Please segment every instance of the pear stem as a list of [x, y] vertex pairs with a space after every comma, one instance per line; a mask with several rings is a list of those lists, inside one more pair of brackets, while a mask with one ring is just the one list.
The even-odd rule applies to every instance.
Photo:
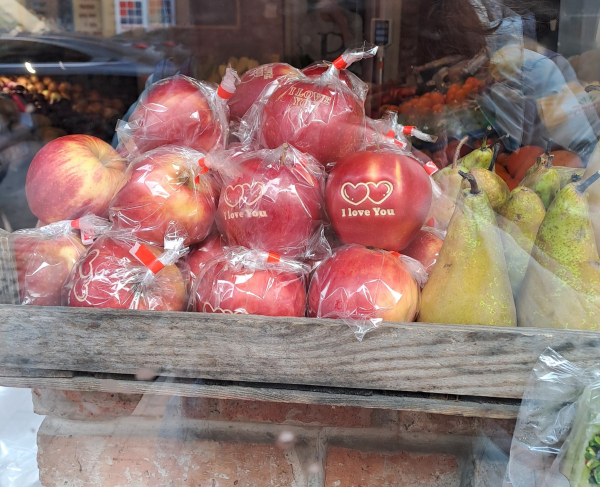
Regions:
[[600, 86], [598, 85], [589, 85], [585, 87], [585, 91], [588, 93], [590, 93], [592, 91], [600, 91]]
[[460, 141], [456, 148], [452, 164], [452, 168], [454, 169], [457, 167], [460, 151], [465, 143], [468, 141], [468, 135], [465, 135]]
[[471, 186], [471, 190], [470, 191], [471, 194], [479, 194], [481, 191], [478, 187], [477, 181], [473, 175], [469, 173], [465, 173], [459, 170], [458, 172], [461, 177], [468, 180]]
[[484, 150], [487, 148], [487, 144], [488, 132], [491, 131], [491, 126], [487, 125], [486, 130], [484, 133], [482, 143], [480, 150]]
[[600, 171], [595, 173], [588, 178], [577, 185], [576, 188], [579, 193], [582, 194], [584, 193], [586, 189], [599, 179], [600, 179]]
[[289, 146], [289, 145], [287, 142], [283, 144], [283, 148], [280, 160], [280, 164], [283, 165], [284, 165], [287, 153]]
[[550, 155], [547, 160], [545, 166], [547, 169], [552, 168], [553, 161], [554, 157], [554, 155]]
[[494, 146], [492, 159], [490, 165], [488, 169], [489, 171], [494, 172], [495, 165], [497, 157], [499, 153], [500, 145], [499, 143], [495, 143]]
[[550, 154], [552, 143], [553, 145], [553, 141], [550, 137], [547, 142], [545, 153], [548, 156]]

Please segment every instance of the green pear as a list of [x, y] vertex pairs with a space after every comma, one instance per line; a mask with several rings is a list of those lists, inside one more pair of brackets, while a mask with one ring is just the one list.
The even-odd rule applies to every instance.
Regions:
[[560, 189], [564, 188], [568, 184], [572, 182], [576, 182], [582, 179], [585, 171], [585, 169], [560, 166], [553, 166], [554, 170], [556, 170], [559, 176], [560, 182]]
[[463, 167], [467, 170], [477, 167], [484, 169], [487, 169], [490, 165], [493, 155], [493, 149], [487, 145], [487, 130], [483, 137], [482, 144], [480, 148], [474, 150], [459, 160], [459, 165]]
[[518, 186], [524, 186], [534, 190], [538, 195], [544, 204], [547, 210], [560, 189], [560, 178], [558, 173], [552, 166], [553, 155], [547, 156], [544, 154], [539, 157], [534, 165], [527, 172], [523, 179]]
[[516, 326], [516, 313], [502, 245], [494, 213], [487, 196], [479, 187], [474, 175], [461, 172], [461, 176], [469, 180], [470, 188], [461, 191], [441, 250], [436, 264], [422, 292], [421, 308], [419, 318], [419, 322], [507, 326]]
[[[494, 145], [494, 153], [489, 168], [472, 167], [468, 172], [473, 175], [477, 181], [478, 187], [482, 189], [487, 195], [493, 210], [497, 213], [500, 207], [506, 202], [510, 195], [510, 190], [504, 180], [494, 172], [496, 158], [499, 151], [499, 144]], [[461, 189], [466, 189], [470, 187], [468, 180], [462, 180]]]
[[458, 156], [462, 147], [468, 139], [466, 135], [459, 143], [456, 149], [452, 164], [438, 171], [432, 175], [432, 179], [440, 187], [437, 195], [434, 187], [434, 196], [427, 219], [434, 218], [436, 222], [436, 227], [446, 231], [454, 211], [456, 200], [461, 187], [462, 179], [458, 170], [466, 171], [466, 169], [458, 165]]
[[497, 220], [503, 245], [506, 262], [513, 295], [516, 299], [522, 284], [528, 265], [531, 253], [537, 233], [546, 213], [543, 203], [539, 197], [532, 189], [523, 186], [514, 188], [506, 202], [499, 210]]
[[578, 183], [570, 183], [560, 191], [548, 209], [545, 217], [538, 231], [523, 284], [517, 300], [519, 326], [529, 326], [587, 330], [600, 330], [600, 260], [592, 226], [586, 189], [600, 178], [600, 173], [595, 173], [588, 179]]

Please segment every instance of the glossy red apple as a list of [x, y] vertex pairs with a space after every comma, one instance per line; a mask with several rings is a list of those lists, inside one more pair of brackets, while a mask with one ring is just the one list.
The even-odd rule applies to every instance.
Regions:
[[318, 267], [311, 280], [308, 298], [308, 316], [313, 317], [340, 319], [382, 319], [386, 321], [413, 321], [418, 313], [420, 301], [420, 288], [405, 266], [392, 253], [377, 249], [372, 250], [358, 245], [343, 246], [335, 252], [333, 256]]
[[119, 129], [119, 134], [130, 153], [137, 155], [164, 145], [178, 145], [208, 152], [221, 140], [223, 133], [220, 117], [210, 100], [213, 88], [182, 75], [178, 75], [152, 84], [131, 115], [125, 129]]
[[247, 154], [239, 164], [240, 176], [224, 184], [222, 189], [216, 216], [217, 227], [230, 245], [240, 245], [248, 248], [274, 252], [283, 256], [300, 256], [306, 252], [315, 234], [323, 225], [324, 205], [323, 197], [325, 174], [323, 168], [313, 159], [290, 147], [286, 149], [282, 148], [273, 151], [263, 150]]
[[[327, 61], [320, 61], [312, 64], [302, 69], [302, 73], [306, 76], [310, 78], [318, 78], [328, 70], [332, 63]], [[339, 71], [339, 79], [342, 81], [351, 89], [353, 88], [352, 83], [350, 76], [353, 76], [348, 70], [344, 69]]]
[[328, 214], [335, 231], [344, 243], [353, 243], [390, 250], [399, 251], [408, 245], [425, 222], [431, 204], [432, 194], [430, 178], [419, 162], [413, 158], [396, 152], [383, 150], [358, 152], [344, 157], [335, 165], [328, 178], [325, 191], [325, 198]]
[[306, 292], [302, 280], [294, 273], [285, 271], [280, 273], [274, 268], [262, 269], [251, 269], [233, 265], [224, 260], [214, 264], [209, 264], [196, 290], [196, 311], [214, 313], [241, 314], [300, 317], [305, 316], [306, 306]]
[[53, 140], [37, 152], [29, 167], [25, 187], [28, 204], [33, 214], [40, 220], [48, 224], [59, 221], [76, 219], [87, 213], [92, 213], [98, 216], [108, 217], [108, 203], [124, 182], [125, 160], [106, 142], [88, 135], [69, 135]]
[[226, 241], [218, 233], [214, 233], [199, 244], [194, 246], [190, 251], [185, 260], [189, 268], [190, 276], [190, 284], [193, 285], [207, 263], [213, 258], [220, 257], [224, 254], [224, 248], [226, 245]]
[[78, 258], [85, 252], [85, 248], [78, 237], [70, 227], [69, 222], [60, 222], [37, 229], [21, 230], [14, 233], [14, 247], [21, 304], [41, 306], [60, 306], [62, 288]]
[[[168, 265], [154, 275], [148, 277], [149, 270], [130, 253], [133, 243], [104, 236], [94, 242], [85, 255], [76, 265], [68, 282], [65, 286], [63, 304], [72, 307], [91, 307], [125, 309], [176, 311], [183, 311], [187, 304], [186, 282], [176, 265]], [[161, 249], [150, 245], [144, 245], [157, 257], [162, 253]]]
[[263, 108], [261, 116], [260, 143], [265, 147], [274, 149], [286, 142], [303, 152], [310, 154], [325, 166], [335, 163], [345, 155], [358, 151], [364, 146], [366, 133], [364, 108], [361, 100], [341, 82], [327, 82], [325, 76], [314, 79], [304, 78], [284, 83], [273, 92]]
[[172, 231], [175, 226], [182, 228], [187, 234], [185, 246], [204, 240], [210, 232], [213, 225], [216, 208], [216, 182], [210, 173], [202, 174], [195, 178], [198, 171], [198, 161], [204, 158], [204, 153], [171, 146], [165, 146], [149, 152], [134, 161], [127, 170], [127, 181], [110, 203], [110, 215], [116, 229], [132, 228], [136, 238], [162, 247], [167, 233]]
[[298, 76], [299, 72], [296, 68], [286, 63], [272, 63], [261, 65], [248, 71], [241, 77], [241, 82], [228, 102], [231, 120], [237, 120], [241, 119], [251, 106], [259, 97], [266, 86], [279, 77], [293, 74]]
[[444, 241], [428, 231], [420, 230], [410, 244], [402, 250], [402, 253], [419, 261], [425, 268], [429, 276], [437, 260], [438, 256]]

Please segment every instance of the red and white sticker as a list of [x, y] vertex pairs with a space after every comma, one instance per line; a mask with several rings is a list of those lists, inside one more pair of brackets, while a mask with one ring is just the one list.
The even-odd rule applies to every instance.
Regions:
[[276, 263], [280, 262], [280, 255], [277, 254], [272, 252], [269, 252], [267, 258], [267, 263]]
[[397, 145], [404, 149], [405, 148], [407, 147], [407, 144], [404, 142], [396, 139], [395, 136], [396, 135], [394, 131], [390, 129], [386, 135], [386, 136], [393, 139], [396, 145]]
[[345, 69], [348, 65], [348, 63], [344, 60], [343, 56], [339, 56], [333, 63], [333, 65], [336, 69], [340, 70]]
[[430, 176], [437, 172], [439, 169], [435, 164], [433, 161], [429, 161], [423, 165], [424, 168], [429, 176]]
[[133, 256], [150, 270], [154, 274], [156, 274], [166, 266], [161, 262], [155, 256], [147, 247], [140, 243], [136, 243], [128, 252]]

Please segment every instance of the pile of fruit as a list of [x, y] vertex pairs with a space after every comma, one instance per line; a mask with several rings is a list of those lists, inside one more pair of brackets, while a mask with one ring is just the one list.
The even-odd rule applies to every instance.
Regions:
[[[178, 75], [150, 85], [129, 120], [120, 122], [117, 129], [123, 145], [118, 152], [98, 139], [83, 135], [70, 135], [51, 142], [36, 155], [27, 175], [26, 192], [31, 211], [40, 219], [40, 227], [13, 233], [22, 303], [27, 304], [338, 318], [346, 321], [360, 337], [383, 320], [511, 326], [522, 325], [594, 328], [599, 323], [591, 311], [600, 307], [600, 264], [584, 194], [599, 175], [557, 187], [549, 178], [551, 156], [542, 155], [513, 193], [495, 171], [499, 147], [483, 145], [459, 160], [460, 146], [453, 164], [440, 171], [414, 157], [403, 136], [419, 133], [414, 128], [366, 118], [363, 104], [367, 89], [344, 70], [350, 64], [375, 54], [375, 48], [349, 50], [319, 74], [307, 75], [290, 66], [262, 65], [248, 71], [241, 79], [229, 68], [219, 86]], [[568, 323], [552, 321], [560, 302], [550, 294], [538, 296], [542, 270], [582, 295], [580, 311]], [[229, 106], [237, 108], [237, 119], [230, 127]], [[564, 252], [576, 246], [585, 249], [580, 252]]]
[[55, 129], [52, 135], [59, 135], [82, 133], [93, 135], [104, 140], [111, 140], [117, 120], [124, 114], [130, 101], [126, 103], [120, 98], [115, 97], [111, 98], [104, 97], [96, 90], [85, 91], [81, 84], [72, 84], [66, 81], [58, 82], [47, 76], [41, 78], [33, 74], [28, 76], [0, 76], [0, 91], [12, 97], [20, 110], [36, 114], [37, 118], [36, 123], [41, 126], [51, 126]]

